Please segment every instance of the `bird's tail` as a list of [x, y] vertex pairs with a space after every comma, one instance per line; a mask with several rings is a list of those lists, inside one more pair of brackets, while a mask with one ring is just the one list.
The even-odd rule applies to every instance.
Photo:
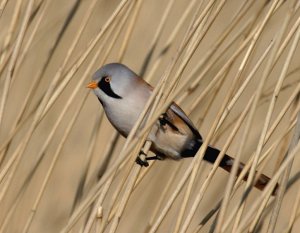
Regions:
[[[220, 154], [220, 150], [210, 146], [208, 146], [203, 159], [213, 164], [217, 159], [218, 155]], [[235, 159], [230, 156], [226, 154], [225, 154], [222, 160], [221, 161], [219, 166], [225, 170], [229, 172], [231, 172], [232, 167], [233, 167], [234, 160]], [[261, 190], [263, 190], [270, 180], [271, 179], [267, 176], [263, 174], [261, 174], [258, 179], [254, 185], [257, 188]], [[240, 162], [237, 175], [239, 175], [244, 167], [245, 166], [242, 162], [241, 164]], [[278, 184], [277, 184], [273, 191], [272, 195], [275, 195], [278, 187], [277, 188]], [[248, 173], [244, 176], [243, 180], [246, 181], [248, 177], [249, 174]]]

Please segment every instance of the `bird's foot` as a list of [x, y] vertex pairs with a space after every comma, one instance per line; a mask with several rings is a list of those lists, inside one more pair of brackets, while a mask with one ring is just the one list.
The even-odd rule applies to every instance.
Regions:
[[139, 156], [137, 156], [136, 161], [136, 163], [143, 167], [143, 166], [148, 167], [149, 165], [149, 163], [147, 161], [147, 157], [144, 158], [146, 159], [142, 159], [140, 156], [140, 155], [144, 155], [147, 156], [147, 154], [145, 152], [141, 151], [140, 152]]
[[136, 163], [143, 167], [143, 166], [148, 167], [149, 165], [149, 163], [148, 162], [141, 159], [139, 155], [136, 159]]

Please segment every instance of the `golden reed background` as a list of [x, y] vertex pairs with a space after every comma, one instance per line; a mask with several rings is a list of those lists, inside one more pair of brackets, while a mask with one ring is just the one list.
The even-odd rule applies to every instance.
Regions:
[[[297, 146], [299, 130], [294, 130], [297, 121], [299, 84], [300, 49], [297, 43], [299, 39], [299, 2], [294, 0], [288, 1], [224, 0], [174, 0], [139, 0], [133, 1], [100, 0], [59, 0], [0, 0], [0, 9], [0, 186], [0, 232], [106, 232], [287, 232], [299, 232], [299, 151]], [[129, 155], [121, 153], [125, 140], [118, 136], [103, 114], [99, 101], [84, 87], [95, 70], [107, 62], [122, 62], [148, 80], [153, 86], [166, 77], [166, 85], [159, 86], [167, 99], [160, 100], [159, 104], [175, 99], [190, 116], [209, 143], [220, 148], [229, 145], [227, 153], [245, 162], [268, 155], [267, 160], [257, 169], [272, 177], [284, 174], [284, 167], [289, 169], [288, 190], [280, 197], [267, 199], [271, 186], [264, 192], [253, 189], [242, 205], [245, 182], [232, 192], [233, 179], [223, 170], [212, 170], [212, 166], [191, 158], [176, 162], [172, 161], [155, 162], [151, 167], [141, 169], [133, 164], [138, 148]], [[113, 168], [120, 164], [119, 156], [132, 157], [117, 170]], [[288, 157], [292, 163], [291, 167], [281, 162], [289, 150]], [[217, 203], [225, 197], [220, 210]], [[214, 208], [218, 214], [209, 215]], [[159, 105], [155, 113], [162, 111]], [[138, 139], [141, 147], [144, 140]], [[136, 145], [131, 141], [128, 146]]]

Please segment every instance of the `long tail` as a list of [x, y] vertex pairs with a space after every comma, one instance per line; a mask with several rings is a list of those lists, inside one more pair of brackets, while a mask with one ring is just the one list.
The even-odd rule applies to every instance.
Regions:
[[[220, 150], [210, 146], [208, 146], [203, 159], [213, 164], [216, 160], [219, 154], [220, 154]], [[234, 160], [235, 159], [230, 156], [226, 154], [225, 154], [219, 166], [225, 170], [229, 172], [231, 172], [232, 167], [233, 167]], [[259, 178], [255, 184], [253, 185], [257, 188], [261, 190], [263, 190], [266, 186], [270, 180], [271, 179], [267, 176], [263, 174], [261, 174]], [[237, 175], [239, 175], [244, 167], [245, 166], [242, 162], [241, 164], [240, 162]], [[272, 195], [275, 195], [278, 187], [278, 184], [277, 184], [273, 191]], [[244, 176], [243, 180], [246, 181], [248, 177], [249, 174], [248, 173]]]

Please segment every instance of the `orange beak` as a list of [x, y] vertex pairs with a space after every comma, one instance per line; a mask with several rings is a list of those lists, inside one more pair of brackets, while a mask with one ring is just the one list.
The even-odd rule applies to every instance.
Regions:
[[92, 81], [85, 87], [92, 89], [94, 89], [98, 87], [97, 83], [98, 82]]

